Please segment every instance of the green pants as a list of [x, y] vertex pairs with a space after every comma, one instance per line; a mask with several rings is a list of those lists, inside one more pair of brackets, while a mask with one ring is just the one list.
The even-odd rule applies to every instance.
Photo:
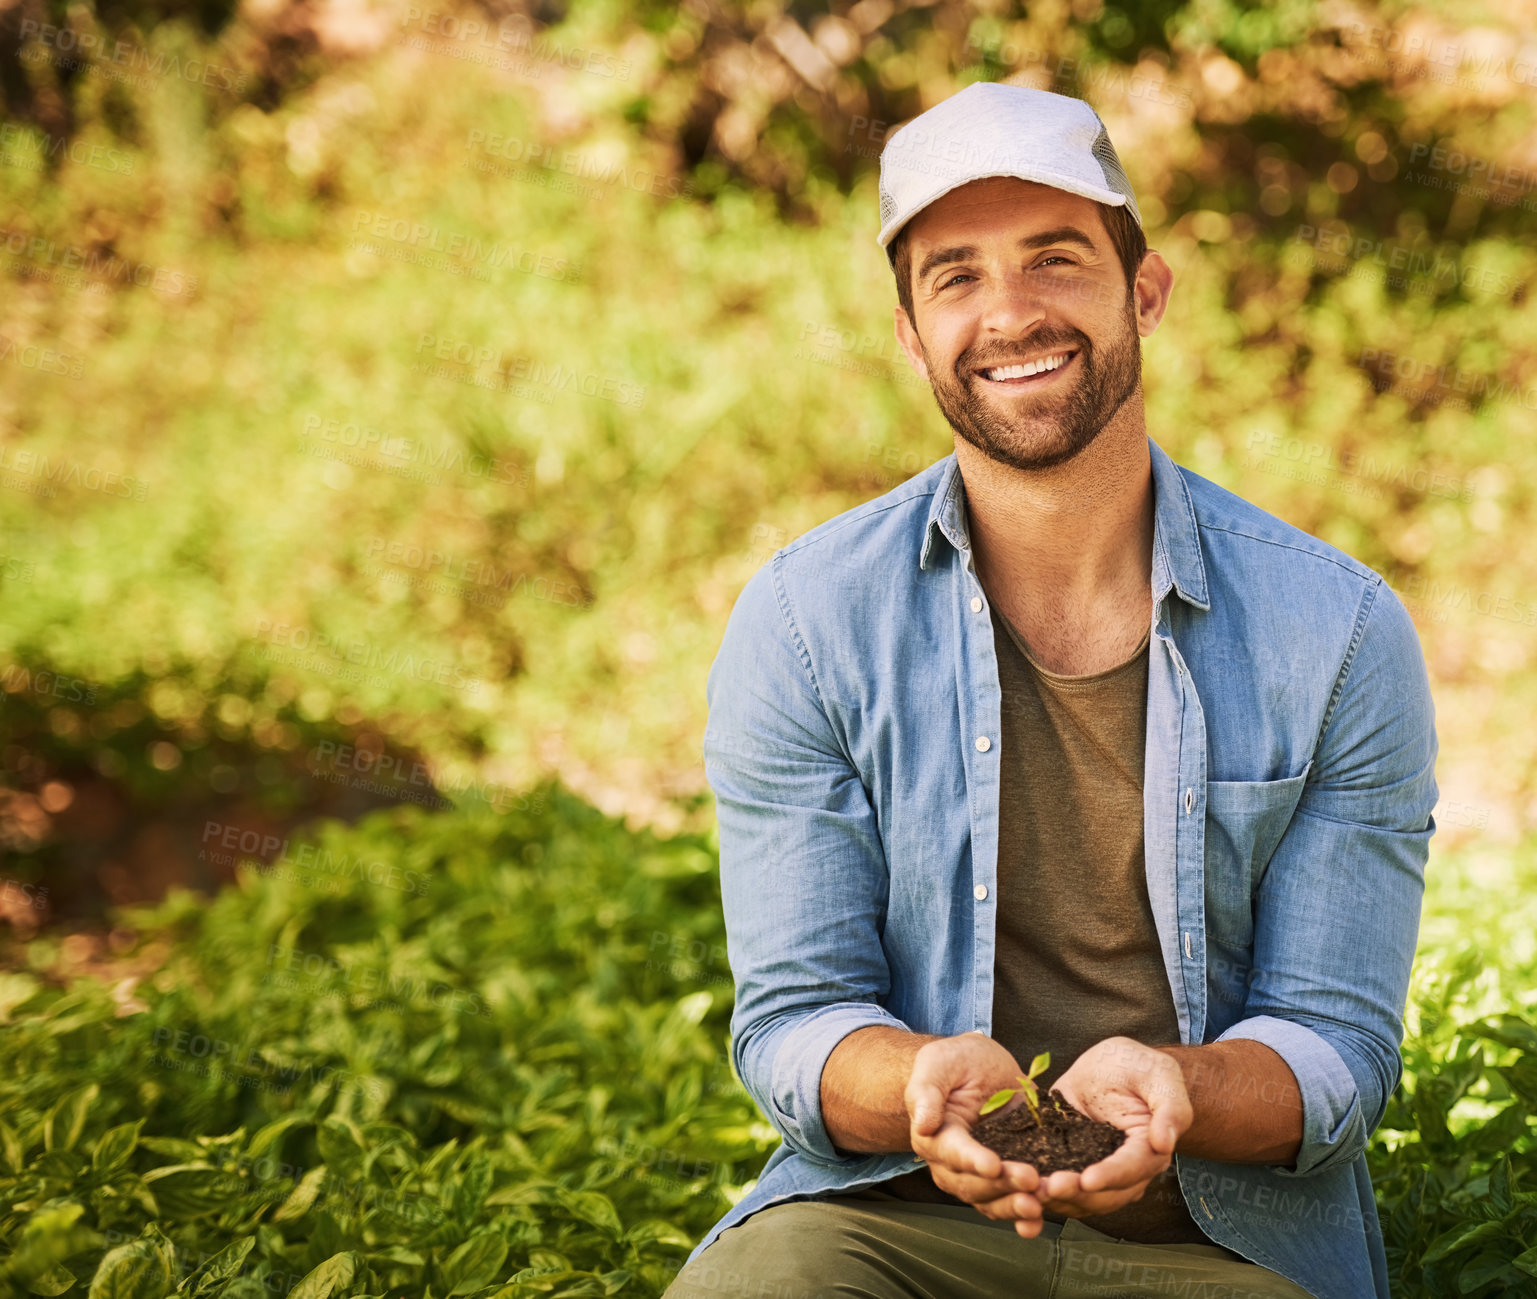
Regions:
[[1184, 1293], [1223, 1299], [1310, 1299], [1307, 1291], [1278, 1274], [1214, 1244], [1151, 1245], [1119, 1240], [1074, 1221], [1046, 1225], [1035, 1239], [1020, 1238], [1012, 1224], [985, 1218], [973, 1208], [910, 1202], [872, 1188], [862, 1192], [780, 1203], [761, 1210], [724, 1232], [680, 1272], [663, 1299], [704, 1299], [717, 1296], [758, 1299], [1062, 1299], [1079, 1296], [1123, 1299]]

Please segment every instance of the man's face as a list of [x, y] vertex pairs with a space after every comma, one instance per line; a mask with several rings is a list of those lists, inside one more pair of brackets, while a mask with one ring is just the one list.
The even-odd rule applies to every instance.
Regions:
[[[914, 319], [905, 329], [905, 314], [898, 308], [898, 334], [911, 360], [922, 362], [942, 413], [960, 436], [997, 461], [1023, 470], [1038, 470], [1069, 460], [1090, 444], [1141, 383], [1138, 318], [1121, 263], [1093, 201], [1016, 178], [998, 177], [966, 184], [939, 199], [913, 219], [910, 236]], [[1017, 362], [1036, 372], [1022, 375]]]

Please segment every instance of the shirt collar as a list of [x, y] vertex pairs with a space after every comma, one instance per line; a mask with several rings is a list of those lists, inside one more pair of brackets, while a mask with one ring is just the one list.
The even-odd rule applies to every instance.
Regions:
[[[1152, 593], [1155, 602], [1162, 599], [1172, 587], [1181, 598], [1198, 609], [1209, 610], [1210, 603], [1193, 502], [1180, 469], [1150, 436], [1148, 440], [1153, 475], [1155, 506]], [[936, 529], [960, 552], [969, 549], [964, 483], [954, 452], [947, 458], [925, 522], [918, 567], [928, 568]]]

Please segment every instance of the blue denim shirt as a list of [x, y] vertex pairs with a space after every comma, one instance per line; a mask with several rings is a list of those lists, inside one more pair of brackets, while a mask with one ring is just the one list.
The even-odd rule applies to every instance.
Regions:
[[[1434, 709], [1418, 635], [1400, 600], [1372, 569], [1173, 462], [1150, 438], [1155, 509], [1144, 791], [1145, 875], [1184, 1044], [1251, 1038], [1275, 1049], [1294, 1072], [1303, 1098], [1303, 1141], [1294, 1167], [1224, 1164], [1176, 1154], [1179, 1182], [1192, 1215], [1211, 1239], [1329, 1299], [1389, 1298], [1384, 1250], [1363, 1151], [1402, 1073], [1399, 1046], [1436, 797]], [[711, 1229], [689, 1257], [756, 1210], [786, 1200], [860, 1188], [923, 1166], [913, 1153], [838, 1154], [823, 1123], [819, 1081], [829, 1053], [846, 1034], [876, 1024], [950, 1036], [992, 1025], [1001, 695], [987, 595], [977, 578], [968, 537], [964, 482], [952, 454], [885, 495], [827, 521], [781, 549], [747, 582], [707, 680], [706, 774], [717, 801], [722, 892], [736, 999], [731, 1026], [734, 1067], [781, 1140], [752, 1190]]]

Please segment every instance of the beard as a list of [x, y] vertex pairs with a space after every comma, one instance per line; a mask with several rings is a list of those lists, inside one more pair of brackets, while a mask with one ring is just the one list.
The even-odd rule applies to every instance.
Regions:
[[937, 404], [956, 433], [995, 461], [1025, 471], [1042, 470], [1074, 458], [1089, 445], [1140, 384], [1140, 341], [1129, 299], [1122, 330], [1100, 350], [1082, 332], [1070, 329], [1041, 331], [1008, 350], [1077, 349], [1080, 371], [1074, 384], [1066, 391], [1046, 396], [1013, 398], [1011, 406], [979, 388], [984, 381], [974, 371], [989, 364], [989, 351], [1000, 361], [1008, 359], [992, 348], [985, 352], [969, 349], [958, 358], [955, 371], [947, 373], [934, 365], [923, 347]]

